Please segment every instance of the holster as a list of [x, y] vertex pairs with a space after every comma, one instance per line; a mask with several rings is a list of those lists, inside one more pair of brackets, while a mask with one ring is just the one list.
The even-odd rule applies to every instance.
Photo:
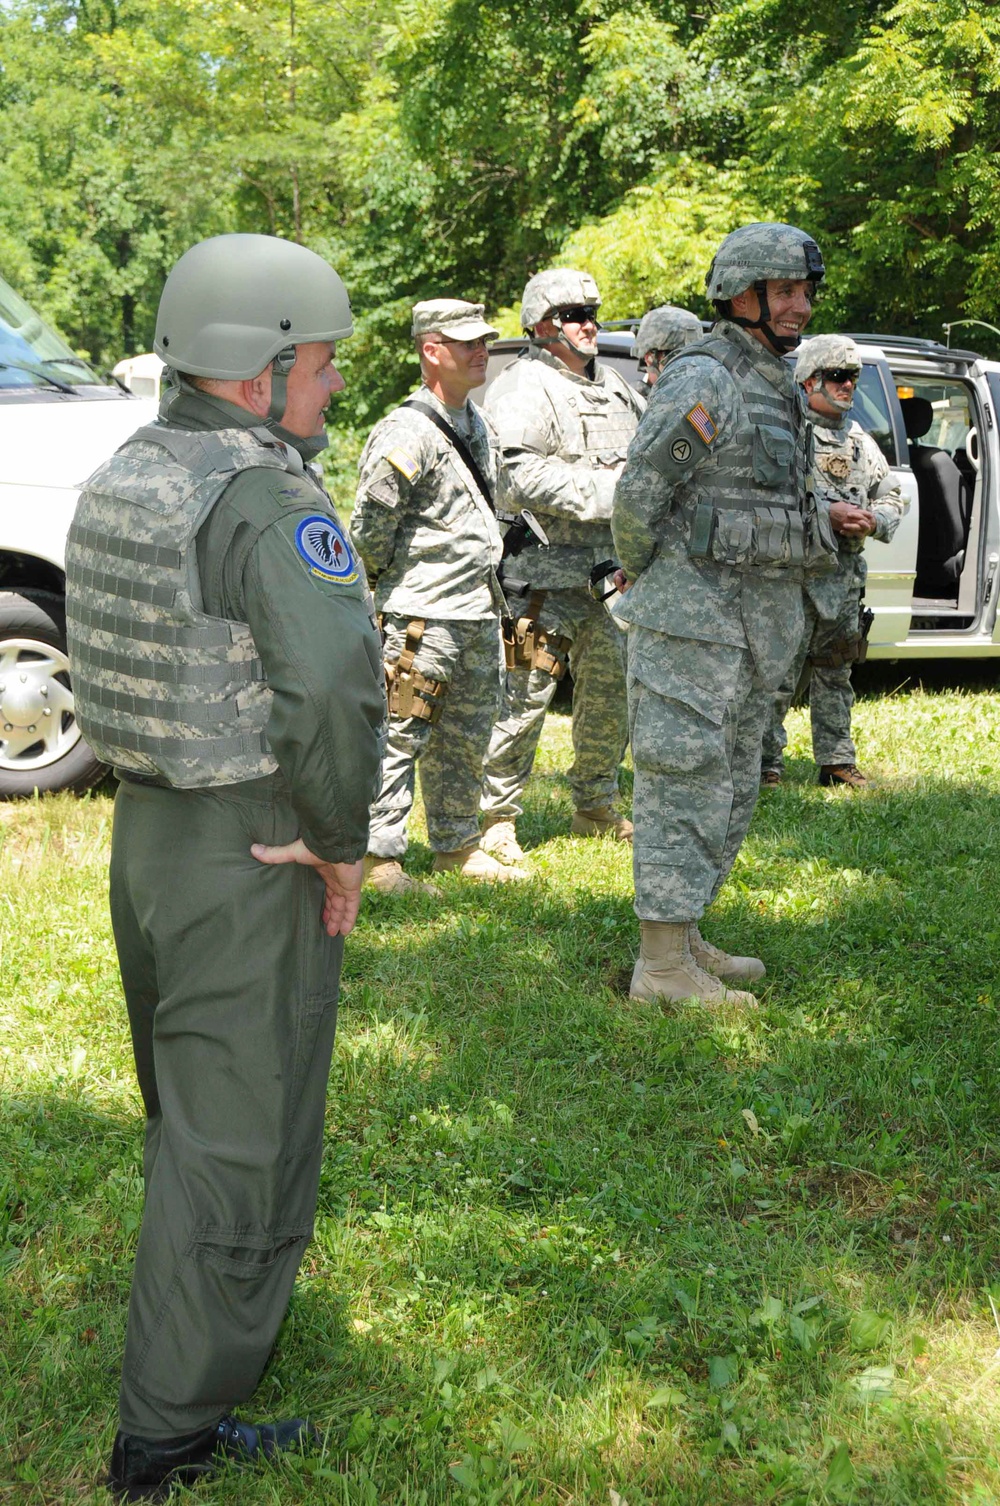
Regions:
[[847, 664], [864, 663], [867, 657], [868, 645], [867, 640], [874, 617], [873, 611], [861, 602], [859, 608], [858, 633], [834, 641], [830, 644], [828, 652], [822, 656], [809, 655], [812, 666], [820, 668], [839, 668]]
[[397, 661], [384, 664], [389, 713], [402, 718], [416, 717], [434, 724], [440, 719], [448, 683], [431, 679], [412, 666], [426, 625], [424, 619], [415, 619], [408, 622], [404, 645]]
[[539, 618], [545, 593], [537, 591], [530, 596], [525, 614], [518, 617], [504, 617], [502, 624], [505, 663], [508, 670], [524, 670], [541, 669], [558, 681], [564, 676], [568, 667], [568, 656], [571, 640], [565, 636], [549, 633], [540, 625]]

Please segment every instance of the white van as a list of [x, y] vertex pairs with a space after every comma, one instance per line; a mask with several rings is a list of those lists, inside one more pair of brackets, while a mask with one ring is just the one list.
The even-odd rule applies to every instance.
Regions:
[[105, 771], [82, 738], [74, 715], [65, 644], [65, 541], [82, 481], [137, 428], [156, 417], [156, 401], [141, 398], [100, 377], [0, 277], [0, 798], [64, 789], [85, 790]]

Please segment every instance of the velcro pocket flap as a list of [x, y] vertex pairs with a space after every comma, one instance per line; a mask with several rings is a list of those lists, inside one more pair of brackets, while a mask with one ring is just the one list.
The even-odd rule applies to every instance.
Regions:
[[795, 452], [795, 439], [787, 430], [763, 424], [755, 426], [753, 449], [753, 468], [755, 477], [762, 485], [777, 486], [787, 480]]
[[[722, 726], [731, 698], [735, 692], [742, 650], [728, 645], [704, 643], [696, 646], [696, 657], [703, 661], [706, 672], [704, 683], [698, 683], [666, 663], [641, 653], [633, 655], [629, 667], [630, 675], [655, 694], [690, 707], [715, 726]], [[697, 672], [697, 665], [692, 662], [684, 665], [691, 673]]]

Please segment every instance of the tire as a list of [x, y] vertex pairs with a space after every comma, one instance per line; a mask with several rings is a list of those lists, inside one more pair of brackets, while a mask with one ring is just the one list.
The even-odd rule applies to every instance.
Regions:
[[0, 592], [0, 800], [65, 790], [81, 793], [99, 782], [108, 770], [84, 741], [74, 715], [66, 646], [64, 602], [57, 594], [38, 592], [24, 593]]

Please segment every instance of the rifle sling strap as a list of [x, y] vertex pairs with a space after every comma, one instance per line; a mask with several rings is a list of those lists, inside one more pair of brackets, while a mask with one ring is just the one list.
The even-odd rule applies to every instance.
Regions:
[[454, 429], [433, 407], [416, 398], [409, 398], [401, 405], [417, 410], [431, 422], [449, 442], [470, 473], [483, 497], [492, 512], [496, 512], [495, 502], [487, 482], [467, 445]]

